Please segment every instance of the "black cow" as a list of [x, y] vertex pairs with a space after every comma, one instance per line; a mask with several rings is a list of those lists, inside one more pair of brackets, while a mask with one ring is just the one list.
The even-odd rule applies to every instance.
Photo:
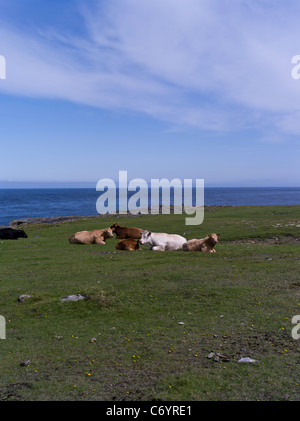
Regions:
[[2, 228], [4, 229], [0, 229], [0, 239], [7, 239], [16, 240], [19, 238], [26, 238], [28, 237], [26, 233], [21, 229], [17, 230], [10, 228]]

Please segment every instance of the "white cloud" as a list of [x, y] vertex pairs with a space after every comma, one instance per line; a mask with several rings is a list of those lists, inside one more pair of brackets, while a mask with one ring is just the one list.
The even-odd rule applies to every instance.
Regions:
[[127, 109], [148, 114], [173, 123], [198, 127], [208, 130], [226, 131], [250, 127], [268, 129], [275, 128], [280, 132], [295, 135], [300, 134], [300, 127], [296, 120], [300, 111], [300, 81], [291, 78], [291, 57], [300, 52], [298, 43], [300, 31], [297, 19], [300, 7], [296, 1], [289, 2], [289, 8], [283, 3], [274, 4], [267, 1], [188, 0], [184, 2], [177, 0], [115, 0], [108, 2], [96, 2], [82, 3], [81, 12], [88, 37], [82, 38], [52, 29], [41, 26], [35, 37], [30, 33], [21, 33], [15, 28], [0, 29], [0, 39], [4, 39], [0, 53], [5, 56], [7, 63], [7, 80], [0, 84], [0, 91], [19, 95], [58, 98], [104, 108]]

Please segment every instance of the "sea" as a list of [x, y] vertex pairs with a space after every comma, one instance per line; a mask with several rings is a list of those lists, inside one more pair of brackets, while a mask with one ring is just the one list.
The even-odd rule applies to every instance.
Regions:
[[[88, 216], [97, 215], [97, 211], [96, 204], [97, 200], [102, 193], [93, 188], [5, 188], [0, 190], [0, 226], [8, 226], [12, 220], [28, 218], [68, 216]], [[222, 205], [234, 206], [275, 205], [300, 205], [300, 187], [205, 187], [204, 192], [204, 202], [205, 206]], [[128, 192], [128, 199], [134, 193]], [[151, 205], [150, 200], [151, 195], [149, 191], [149, 206]], [[195, 187], [192, 195], [195, 199]], [[172, 203], [172, 193], [171, 195], [171, 205]]]

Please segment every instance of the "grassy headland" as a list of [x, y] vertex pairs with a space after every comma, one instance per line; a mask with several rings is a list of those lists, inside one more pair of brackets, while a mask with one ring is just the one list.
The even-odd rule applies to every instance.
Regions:
[[[291, 337], [292, 317], [300, 313], [299, 241], [300, 206], [245, 206], [241, 207], [210, 207], [206, 209], [204, 223], [198, 226], [185, 226], [185, 215], [150, 215], [135, 217], [85, 219], [57, 224], [35, 224], [22, 227], [29, 237], [15, 241], [0, 241], [0, 313], [6, 319], [6, 340], [0, 340], [1, 373], [0, 378], [0, 400], [214, 400], [300, 400], [299, 349], [300, 342]], [[115, 250], [116, 238], [107, 240], [106, 245], [70, 245], [68, 237], [77, 231], [108, 227], [119, 220], [120, 225], [134, 226], [159, 232], [177, 233], [188, 238], [202, 238], [213, 231], [221, 234], [214, 254], [177, 251], [154, 252], [143, 245], [139, 251], [129, 252]], [[80, 293], [87, 299], [74, 302], [61, 302], [62, 297]], [[237, 363], [243, 357], [254, 359], [257, 363]], [[18, 297], [23, 294], [31, 295], [27, 301], [19, 302]], [[25, 366], [19, 365], [25, 360], [29, 360]]]

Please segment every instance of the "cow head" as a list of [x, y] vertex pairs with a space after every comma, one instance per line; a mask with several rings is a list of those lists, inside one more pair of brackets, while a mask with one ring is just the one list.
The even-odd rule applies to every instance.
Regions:
[[18, 230], [17, 231], [17, 237], [20, 238], [28, 238], [28, 235], [23, 231], [25, 230], [20, 229]]
[[103, 235], [105, 239], [108, 238], [113, 238], [113, 230], [111, 228], [107, 228], [104, 232], [103, 230]]
[[141, 234], [141, 239], [139, 240], [140, 244], [145, 244], [149, 243], [150, 237], [152, 233], [150, 231], [144, 230]]
[[208, 236], [210, 243], [214, 245], [218, 243], [218, 239], [220, 235], [221, 234], [211, 233], [213, 234], [209, 234]]
[[116, 228], [119, 228], [119, 225], [115, 223], [116, 224], [113, 224], [110, 228], [113, 230], [111, 231], [115, 231]]

